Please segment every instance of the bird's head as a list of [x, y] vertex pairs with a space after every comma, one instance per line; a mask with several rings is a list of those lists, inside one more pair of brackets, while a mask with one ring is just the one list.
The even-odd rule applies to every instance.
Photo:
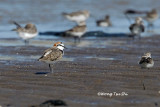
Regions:
[[56, 42], [54, 45], [54, 47], [56, 47], [61, 50], [65, 50], [63, 49], [66, 48], [62, 42]]
[[156, 9], [152, 9], [151, 12], [152, 13], [157, 13]]
[[151, 53], [149, 52], [145, 53], [144, 52], [144, 56], [152, 58], [151, 57]]
[[143, 24], [143, 19], [141, 17], [137, 17], [135, 20], [136, 23], [139, 24]]
[[109, 19], [110, 17], [111, 16], [107, 15], [106, 14], [105, 19]]
[[87, 19], [90, 15], [90, 12], [87, 10], [85, 10], [81, 11], [87, 16]]

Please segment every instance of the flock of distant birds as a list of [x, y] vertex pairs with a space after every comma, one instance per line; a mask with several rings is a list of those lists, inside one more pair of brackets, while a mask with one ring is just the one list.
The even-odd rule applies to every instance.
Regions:
[[[78, 38], [79, 42], [80, 40], [80, 39], [86, 32], [87, 28], [86, 24], [86, 20], [90, 17], [90, 12], [86, 10], [81, 10], [83, 11], [79, 11], [70, 13], [63, 13], [63, 16], [67, 18], [67, 19], [71, 21], [76, 22], [77, 25], [71, 29], [65, 31], [66, 34], [74, 37], [76, 42]], [[148, 23], [148, 27], [153, 27], [153, 22], [159, 18], [157, 17], [159, 17], [157, 12], [156, 9], [154, 9], [148, 12], [144, 12], [132, 10], [127, 10], [125, 13], [126, 17], [130, 22], [130, 18], [127, 16], [130, 14], [146, 14], [144, 18], [138, 17], [136, 17], [135, 22], [136, 23], [131, 24], [129, 27], [130, 30], [133, 38], [137, 36], [138, 36], [140, 40], [141, 36], [141, 32], [142, 34], [145, 30], [145, 26], [143, 24], [143, 19], [145, 19]], [[64, 45], [62, 42], [56, 42], [53, 46], [53, 47], [48, 49], [44, 51], [43, 55], [38, 60], [49, 64], [50, 71], [53, 72], [53, 63], [54, 63], [60, 59], [61, 59], [64, 53], [65, 46]], [[27, 46], [29, 43], [29, 39], [31, 39], [35, 37], [38, 33], [36, 26], [34, 24], [30, 23], [23, 27], [16, 22], [14, 20], [13, 23], [18, 27], [15, 29], [13, 29], [14, 32], [15, 30], [24, 41]], [[139, 60], [139, 66], [140, 64], [141, 68], [150, 68], [154, 66], [154, 62], [152, 58], [151, 57], [151, 53], [149, 52], [147, 53], [145, 53], [143, 57], [142, 55], [140, 62]], [[107, 15], [104, 19], [96, 21], [97, 25], [97, 26], [106, 27], [112, 26], [109, 15]]]

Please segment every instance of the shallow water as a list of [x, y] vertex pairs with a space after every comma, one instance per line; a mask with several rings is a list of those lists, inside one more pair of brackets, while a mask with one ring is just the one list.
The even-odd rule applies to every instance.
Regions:
[[[134, 9], [138, 10], [137, 8], [139, 7], [139, 10], [151, 10], [149, 9], [155, 8], [159, 9], [159, 2], [158, 0], [154, 0], [154, 2], [151, 1], [153, 0], [147, 0], [147, 2], [144, 0], [128, 1], [124, 0], [120, 1], [115, 1], [107, 0], [109, 1], [102, 0], [98, 1], [84, 0], [80, 1], [76, 0], [75, 1], [71, 0], [64, 1], [62, 0], [56, 1], [48, 0], [44, 2], [43, 0], [31, 2], [31, 0], [26, 1], [22, 0], [15, 0], [11, 2], [9, 1], [0, 1], [0, 14], [1, 18], [0, 23], [1, 23], [0, 30], [0, 38], [18, 38], [17, 34], [10, 31], [11, 29], [15, 28], [15, 25], [11, 24], [11, 21], [14, 20], [18, 22], [23, 25], [24, 25], [29, 22], [32, 22], [36, 24], [39, 32], [52, 31], [58, 32], [59, 31], [64, 31], [71, 28], [75, 25], [75, 23], [69, 21], [62, 16], [62, 12], [72, 12], [78, 10], [83, 10], [85, 9], [90, 11], [91, 12], [91, 16], [87, 21], [87, 25], [88, 31], [95, 31], [100, 30], [109, 33], [129, 33], [129, 31], [128, 27], [130, 24], [126, 18], [125, 17], [123, 13], [126, 9]], [[113, 24], [113, 27], [109, 28], [105, 28], [97, 27], [95, 21], [104, 17], [107, 13], [111, 16], [111, 20]], [[154, 34], [159, 34], [160, 20], [155, 21], [155, 27]], [[141, 35], [143, 36], [148, 36], [153, 34], [153, 32], [151, 34], [145, 33]], [[35, 38], [37, 39], [42, 38], [39, 36]], [[142, 2], [141, 5], [140, 5], [136, 3]], [[146, 21], [144, 24], [147, 25]], [[22, 14], [20, 16], [20, 13], [24, 13]], [[47, 37], [44, 34], [45, 38]], [[70, 5], [72, 6], [67, 6]]]

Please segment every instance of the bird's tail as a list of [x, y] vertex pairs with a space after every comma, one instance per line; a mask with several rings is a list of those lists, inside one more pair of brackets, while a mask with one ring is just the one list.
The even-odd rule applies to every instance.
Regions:
[[37, 60], [37, 61], [41, 61], [42, 57], [42, 56], [38, 59]]

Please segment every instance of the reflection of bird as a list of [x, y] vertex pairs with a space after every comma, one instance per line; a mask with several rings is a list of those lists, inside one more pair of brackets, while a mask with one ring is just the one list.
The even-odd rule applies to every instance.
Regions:
[[60, 106], [61, 107], [68, 106], [65, 101], [61, 100], [48, 100], [44, 102], [39, 105], [33, 105], [30, 107], [51, 107]]
[[151, 53], [149, 52], [147, 53], [145, 53], [143, 57], [142, 55], [140, 62], [139, 60], [139, 66], [140, 64], [141, 68], [150, 68], [154, 66], [154, 62], [152, 58], [151, 57]]
[[146, 16], [144, 18], [148, 23], [148, 29], [153, 27], [153, 22], [158, 19], [159, 16], [157, 11], [155, 10], [157, 9], [153, 9], [149, 12], [147, 12]]
[[53, 73], [53, 69], [52, 65], [57, 61], [61, 59], [64, 53], [64, 51], [63, 51], [65, 47], [64, 48], [64, 44], [61, 43], [63, 42], [56, 42], [53, 47], [48, 49], [44, 51], [44, 53], [38, 60], [49, 64], [50, 71]]
[[97, 26], [106, 27], [112, 26], [112, 25], [110, 21], [110, 16], [108, 15], [104, 18], [106, 19], [100, 20], [99, 20], [95, 23], [97, 23]]
[[67, 105], [64, 101], [60, 100], [48, 100], [46, 101], [41, 104], [40, 103], [40, 107], [48, 107], [61, 106], [67, 106]]
[[80, 24], [76, 26], [71, 29], [66, 31], [65, 33], [74, 37], [76, 43], [77, 40], [78, 38], [80, 43], [80, 39], [85, 33], [87, 28], [85, 22], [80, 22]]
[[142, 18], [141, 17], [137, 17], [134, 24], [131, 24], [129, 28], [132, 34], [133, 38], [137, 35], [138, 35], [140, 40], [141, 37], [141, 33], [145, 31], [145, 27], [144, 27]]
[[85, 21], [89, 18], [90, 14], [89, 11], [85, 10], [81, 11], [80, 11], [69, 13], [63, 13], [63, 14], [68, 20], [76, 22], [79, 24], [81, 22]]
[[34, 38], [36, 35], [37, 37], [38, 32], [36, 26], [34, 24], [30, 23], [25, 26], [26, 27], [20, 27], [22, 26], [17, 23], [17, 22], [13, 22], [17, 27], [17, 28], [12, 30], [12, 31], [16, 31], [20, 37], [24, 40], [26, 46], [27, 45], [29, 44], [29, 39]]

